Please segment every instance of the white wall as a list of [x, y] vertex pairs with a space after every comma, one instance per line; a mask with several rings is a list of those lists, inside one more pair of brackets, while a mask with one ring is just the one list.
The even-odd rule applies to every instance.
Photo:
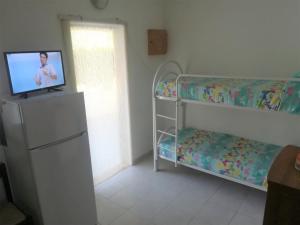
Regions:
[[[299, 27], [300, 15], [300, 2], [296, 0], [254, 0], [250, 1], [244, 0], [167, 0], [165, 7], [165, 22], [170, 36], [170, 49], [168, 58], [178, 60], [186, 69], [187, 73], [230, 74], [238, 76], [288, 76], [294, 72], [300, 70], [300, 31]], [[260, 113], [232, 110], [221, 110], [211, 107], [201, 107], [193, 105], [188, 107], [187, 114], [187, 124], [207, 129], [227, 132], [259, 140], [283, 145], [291, 143], [300, 145], [299, 135], [300, 131], [300, 117], [288, 116], [280, 114]]]
[[[80, 15], [89, 19], [96, 20], [107, 19], [117, 17], [128, 22], [128, 56], [130, 112], [131, 116], [132, 142], [133, 160], [148, 152], [151, 148], [152, 138], [151, 97], [151, 86], [153, 75], [158, 64], [162, 61], [162, 57], [148, 57], [147, 54], [146, 30], [150, 28], [163, 28], [163, 9], [161, 0], [111, 0], [109, 6], [106, 10], [102, 11], [94, 9], [88, 0], [1, 0], [0, 4], [0, 8], [4, 9], [1, 15], [4, 27], [0, 31], [4, 46], [4, 50], [11, 51], [49, 49], [63, 49], [63, 38], [59, 21], [56, 16], [59, 14], [67, 14]], [[3, 97], [3, 95], [8, 93], [8, 84], [6, 78], [1, 77], [0, 89]], [[1, 57], [0, 64], [0, 74], [3, 75], [4, 71], [3, 64], [3, 60]]]

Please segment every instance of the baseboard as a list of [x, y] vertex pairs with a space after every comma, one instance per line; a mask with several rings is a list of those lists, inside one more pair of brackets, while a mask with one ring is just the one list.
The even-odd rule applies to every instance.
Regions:
[[149, 151], [143, 154], [137, 158], [132, 161], [132, 165], [135, 165], [142, 161], [146, 158], [153, 154], [153, 150], [149, 150]]

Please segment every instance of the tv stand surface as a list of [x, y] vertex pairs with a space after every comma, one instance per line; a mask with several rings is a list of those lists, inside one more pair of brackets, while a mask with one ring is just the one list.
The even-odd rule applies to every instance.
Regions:
[[25, 94], [21, 94], [20, 97], [21, 98], [27, 99], [28, 97], [28, 93], [23, 93]]
[[[65, 91], [61, 88], [49, 87], [51, 88], [46, 88], [42, 90], [46, 91], [45, 90], [49, 93], [52, 92], [61, 92]], [[30, 94], [29, 96], [30, 93], [22, 93], [24, 94], [20, 94], [20, 98], [25, 99], [29, 98]], [[34, 96], [38, 95], [43, 94], [43, 92], [39, 93], [41, 94], [32, 95]], [[44, 95], [45, 93], [44, 91]]]
[[56, 92], [63, 91], [63, 89], [59, 88], [47, 88], [48, 92]]

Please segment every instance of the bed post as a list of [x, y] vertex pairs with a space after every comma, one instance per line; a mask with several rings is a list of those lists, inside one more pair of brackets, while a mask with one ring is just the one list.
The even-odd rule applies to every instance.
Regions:
[[175, 146], [174, 144], [175, 150], [175, 160], [174, 158], [175, 163], [175, 167], [177, 167], [177, 152], [178, 138], [178, 134], [179, 126], [178, 128], [179, 122], [178, 123], [179, 106], [178, 91], [178, 87], [177, 82], [176, 80], [176, 90], [177, 88], [176, 93], [176, 118], [175, 133]]
[[181, 75], [178, 75], [176, 79], [176, 116], [175, 133], [175, 167], [177, 167], [177, 160], [178, 162], [177, 155], [178, 138], [179, 122], [179, 106], [181, 106], [181, 102], [179, 88], [179, 81], [181, 77]]
[[158, 170], [158, 159], [157, 142], [157, 130], [156, 113], [156, 99], [154, 95], [152, 99], [153, 115], [153, 152], [154, 168], [153, 168], [156, 173]]

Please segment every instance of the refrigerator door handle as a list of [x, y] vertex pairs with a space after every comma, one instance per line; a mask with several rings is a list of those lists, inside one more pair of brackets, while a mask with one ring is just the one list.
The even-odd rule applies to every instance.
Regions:
[[54, 142], [44, 145], [34, 148], [28, 149], [30, 151], [36, 151], [45, 149], [51, 146], [59, 145], [60, 144], [76, 138], [83, 136], [83, 135], [87, 134], [87, 131], [85, 131], [78, 134], [74, 135], [73, 135], [67, 138], [62, 139], [58, 141]]

